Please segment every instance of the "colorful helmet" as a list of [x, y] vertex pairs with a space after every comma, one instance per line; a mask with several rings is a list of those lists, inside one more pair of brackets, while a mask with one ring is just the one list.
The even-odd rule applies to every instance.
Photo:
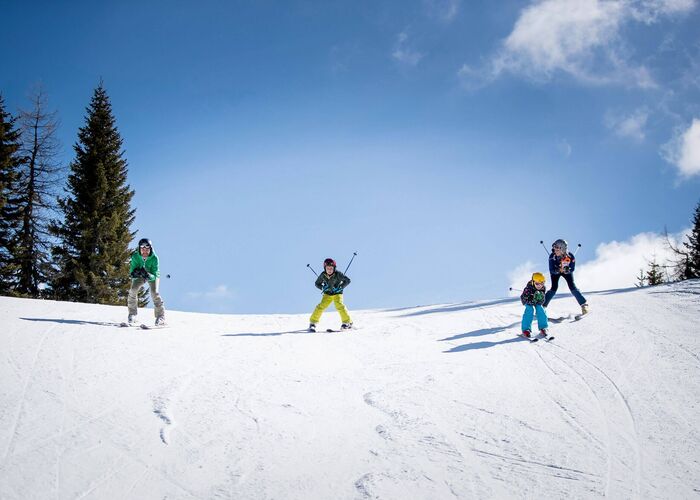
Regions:
[[558, 249], [562, 251], [563, 253], [567, 253], [568, 247], [566, 240], [562, 239], [557, 239], [552, 245], [552, 249]]
[[138, 244], [139, 248], [144, 247], [152, 248], [152, 244], [150, 240], [147, 238], [143, 238], [141, 239], [140, 239]]
[[332, 258], [328, 258], [324, 260], [324, 267], [327, 266], [332, 266], [333, 268], [337, 268], [336, 263]]
[[535, 283], [545, 283], [546, 279], [544, 275], [543, 274], [539, 272], [535, 272], [532, 276], [532, 281]]

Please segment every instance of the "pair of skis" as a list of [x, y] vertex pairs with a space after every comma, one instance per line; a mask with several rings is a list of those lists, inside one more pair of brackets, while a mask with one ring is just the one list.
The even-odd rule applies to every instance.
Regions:
[[165, 324], [161, 325], [157, 325], [135, 324], [131, 324], [127, 322], [123, 322], [118, 326], [125, 328], [138, 328], [146, 330], [167, 328], [169, 326]]
[[[354, 329], [354, 327], [350, 327], [352, 328], [347, 328], [335, 329], [327, 328], [324, 332], [331, 333], [335, 333], [346, 332]], [[306, 331], [310, 333], [315, 333], [317, 332], [316, 328], [310, 328], [306, 330]]]
[[557, 324], [565, 321], [571, 319], [571, 322], [578, 321], [582, 319], [582, 318], [591, 313], [587, 313], [585, 314], [581, 313], [574, 315], [570, 314], [566, 316], [562, 316], [555, 318], [551, 318], [550, 317], [549, 322]]
[[539, 333], [537, 337], [528, 337], [524, 336], [521, 332], [517, 335], [525, 339], [531, 343], [533, 343], [537, 342], [541, 339], [545, 341], [546, 342], [548, 342], [554, 339], [555, 337], [551, 335], [547, 335], [541, 336], [543, 335]]

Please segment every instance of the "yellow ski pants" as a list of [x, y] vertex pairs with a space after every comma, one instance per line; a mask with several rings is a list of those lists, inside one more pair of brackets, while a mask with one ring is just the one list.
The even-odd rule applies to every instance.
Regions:
[[343, 294], [331, 295], [324, 294], [322, 300], [316, 307], [310, 318], [310, 323], [314, 324], [318, 323], [325, 309], [333, 302], [335, 303], [335, 309], [339, 312], [342, 322], [348, 324], [352, 322], [346, 307], [343, 302]]

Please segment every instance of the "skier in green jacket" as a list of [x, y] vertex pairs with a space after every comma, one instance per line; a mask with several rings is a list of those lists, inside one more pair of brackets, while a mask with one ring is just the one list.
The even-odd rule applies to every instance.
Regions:
[[139, 242], [137, 251], [132, 254], [129, 273], [131, 277], [131, 286], [128, 295], [127, 306], [128, 304], [128, 322], [131, 326], [137, 323], [138, 294], [141, 287], [148, 282], [150, 293], [155, 309], [155, 326], [161, 326], [165, 325], [165, 316], [164, 303], [159, 291], [160, 274], [159, 269], [159, 261], [157, 256], [154, 251], [150, 240], [146, 238], [142, 238]]

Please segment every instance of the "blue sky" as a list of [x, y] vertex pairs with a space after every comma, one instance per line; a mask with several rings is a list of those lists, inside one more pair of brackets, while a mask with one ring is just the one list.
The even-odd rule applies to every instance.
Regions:
[[[135, 199], [137, 236], [153, 239], [164, 272], [173, 276], [161, 285], [167, 308], [209, 312], [309, 312], [319, 299], [307, 262], [319, 270], [323, 258], [333, 256], [343, 269], [354, 251], [359, 252], [349, 274], [353, 281], [345, 296], [350, 309], [402, 306], [504, 296], [514, 272], [525, 264], [544, 271], [547, 259], [539, 243], [562, 237], [584, 245], [578, 256], [581, 263], [600, 261], [611, 242], [633, 242], [641, 233], [679, 232], [687, 228], [700, 194], [700, 8], [695, 0], [480, 2], [452, 0], [422, 0], [395, 2], [13, 2], [0, 0], [4, 23], [0, 38], [6, 48], [0, 86], [9, 110], [26, 105], [29, 88], [41, 81], [61, 120], [60, 136], [67, 164], [93, 90], [103, 78], [122, 137]], [[650, 252], [649, 246], [627, 245], [624, 252]], [[619, 287], [635, 280], [620, 274]]]

